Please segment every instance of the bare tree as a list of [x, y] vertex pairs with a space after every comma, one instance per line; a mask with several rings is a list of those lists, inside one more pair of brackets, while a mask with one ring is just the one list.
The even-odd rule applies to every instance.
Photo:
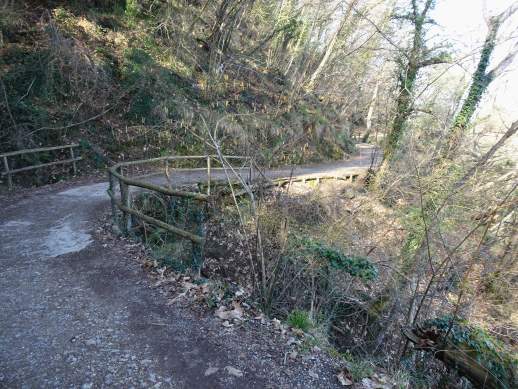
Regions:
[[312, 89], [318, 76], [322, 73], [326, 64], [331, 56], [340, 34], [348, 23], [354, 9], [360, 0], [352, 0], [348, 5], [346, 10], [340, 22], [339, 26], [334, 33], [333, 33], [324, 53], [317, 67], [310, 77], [307, 87], [308, 89]]

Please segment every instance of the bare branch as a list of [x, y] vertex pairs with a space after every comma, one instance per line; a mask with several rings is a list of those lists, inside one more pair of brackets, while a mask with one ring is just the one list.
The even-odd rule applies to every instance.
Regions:
[[501, 13], [495, 17], [501, 23], [503, 23], [504, 22], [516, 12], [518, 11], [518, 2], [514, 2], [514, 4], [513, 4]]
[[448, 63], [452, 63], [450, 59], [442, 55], [441, 55], [425, 60], [421, 61], [418, 66], [421, 67], [425, 67], [433, 65]]
[[423, 9], [420, 15], [421, 18], [424, 18], [428, 12], [431, 7], [432, 7], [433, 1], [431, 0], [427, 0]]
[[518, 41], [517, 41], [511, 50], [502, 61], [491, 70], [487, 73], [487, 77], [491, 80], [497, 78], [503, 74], [508, 66], [514, 61], [514, 59], [518, 53]]

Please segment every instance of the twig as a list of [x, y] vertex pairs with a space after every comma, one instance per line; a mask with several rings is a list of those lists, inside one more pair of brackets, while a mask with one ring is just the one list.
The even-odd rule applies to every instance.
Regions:
[[0, 78], [0, 81], [2, 88], [7, 110], [10, 118], [12, 122], [14, 127], [16, 128], [17, 126], [16, 122], [13, 116], [10, 108], [7, 94], [6, 90], [5, 85], [2, 78]]
[[100, 113], [83, 121], [64, 126], [58, 127], [42, 127], [32, 131], [25, 135], [25, 137], [31, 136], [32, 135], [37, 132], [44, 130], [61, 130], [70, 128], [75, 127], [96, 119], [104, 115], [108, 112], [112, 110], [115, 106], [111, 106]]
[[17, 102], [18, 103], [19, 103], [26, 97], [27, 97], [36, 79], [37, 78], [33, 78], [33, 79], [30, 84], [25, 94], [21, 97], [20, 98]]

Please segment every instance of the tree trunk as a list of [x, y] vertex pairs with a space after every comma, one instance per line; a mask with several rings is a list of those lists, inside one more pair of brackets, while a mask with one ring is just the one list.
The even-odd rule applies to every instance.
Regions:
[[307, 87], [308, 90], [312, 90], [314, 86], [316, 80], [323, 70], [331, 55], [333, 51], [335, 45], [341, 32], [349, 19], [353, 9], [360, 0], [352, 0], [349, 5], [346, 12], [343, 17], [338, 28], [332, 37], [318, 66], [313, 73], [310, 78]]
[[467, 96], [460, 110], [454, 120], [448, 141], [448, 154], [451, 155], [457, 149], [461, 136], [469, 123], [485, 91], [492, 80], [488, 77], [487, 70], [491, 55], [495, 47], [496, 39], [499, 26], [499, 22], [492, 22], [488, 33], [486, 37], [479, 62], [476, 70], [473, 76], [472, 82]]
[[401, 80], [400, 90], [396, 105], [396, 114], [391, 131], [388, 136], [385, 147], [384, 154], [384, 161], [390, 161], [398, 147], [406, 126], [407, 121], [412, 111], [412, 94], [418, 71], [417, 63], [415, 61], [411, 61], [408, 65], [405, 76]]
[[480, 102], [490, 83], [504, 71], [507, 66], [511, 63], [518, 52], [518, 45], [513, 48], [508, 54], [495, 68], [488, 72], [489, 63], [496, 44], [498, 31], [501, 25], [511, 16], [518, 11], [518, 5], [517, 2], [500, 14], [489, 19], [488, 24], [488, 30], [479, 61], [475, 72], [473, 76], [471, 85], [466, 98], [460, 110], [454, 120], [449, 136], [447, 146], [442, 156], [450, 160], [458, 148], [463, 135], [473, 116]]
[[396, 104], [396, 113], [391, 130], [386, 140], [385, 144], [382, 168], [380, 170], [381, 173], [386, 170], [394, 154], [399, 147], [399, 143], [404, 133], [407, 121], [411, 114], [413, 109], [413, 95], [416, 79], [420, 68], [427, 65], [423, 65], [424, 35], [424, 25], [427, 14], [432, 5], [432, 0], [426, 0], [423, 10], [420, 13], [417, 8], [417, 3], [413, 1], [413, 17], [412, 22], [414, 26], [413, 39], [412, 46], [407, 56], [407, 64], [402, 66], [399, 82], [399, 93]]
[[[441, 335], [432, 330], [423, 330], [418, 327], [416, 327], [411, 330], [405, 329], [403, 332], [407, 339], [414, 344], [417, 350], [431, 351], [435, 357], [443, 362], [448, 368], [457, 370], [459, 374], [466, 377], [477, 388], [491, 389], [510, 388], [513, 384], [514, 379], [513, 372], [509, 372], [509, 377], [498, 377], [483, 365], [477, 361], [477, 355], [473, 353], [469, 346], [455, 345]], [[502, 382], [503, 379], [508, 382]]]
[[366, 118], [366, 132], [362, 138], [362, 142], [367, 142], [369, 138], [371, 132], [372, 126], [372, 118], [374, 110], [375, 103], [377, 98], [379, 87], [380, 82], [379, 78], [376, 82], [372, 96], [370, 101]]

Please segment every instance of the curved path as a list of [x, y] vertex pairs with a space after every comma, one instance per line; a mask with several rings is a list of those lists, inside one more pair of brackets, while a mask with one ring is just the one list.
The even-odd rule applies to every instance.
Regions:
[[[185, 387], [189, 388], [266, 387], [298, 387], [296, 375], [281, 377], [271, 372], [278, 361], [258, 361], [256, 353], [263, 345], [238, 344], [231, 345], [215, 341], [210, 321], [180, 307], [168, 305], [166, 299], [156, 290], [149, 287], [149, 280], [138, 264], [130, 258], [128, 246], [107, 244], [96, 231], [99, 220], [109, 206], [105, 182], [62, 190], [36, 190], [26, 197], [0, 209], [0, 387], [83, 387]], [[369, 166], [371, 150], [367, 149], [349, 161], [297, 168], [295, 174], [327, 173], [338, 175], [353, 167]], [[237, 377], [225, 371], [225, 366], [235, 366], [243, 370], [243, 376]], [[292, 169], [288, 168], [267, 173], [272, 176], [289, 175]], [[333, 386], [332, 382], [320, 379], [313, 382], [320, 387]], [[196, 175], [182, 174], [185, 182], [194, 180]], [[210, 367], [221, 368], [216, 374], [207, 374]]]

